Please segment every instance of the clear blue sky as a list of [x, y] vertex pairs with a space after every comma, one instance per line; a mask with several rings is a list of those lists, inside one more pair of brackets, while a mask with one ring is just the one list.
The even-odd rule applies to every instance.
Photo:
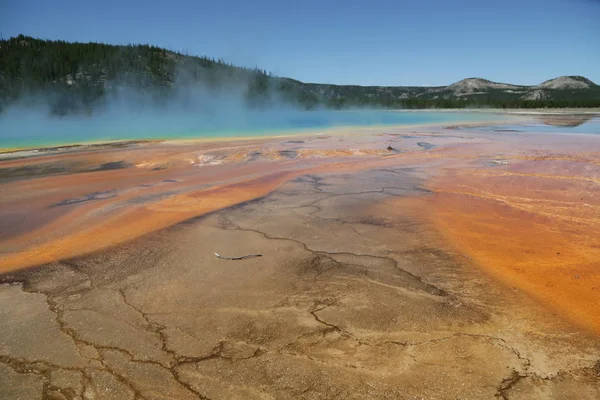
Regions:
[[493, 80], [521, 84], [533, 84], [562, 75], [583, 75], [600, 84], [600, 0], [362, 0], [270, 0], [215, 0], [209, 1], [145, 0], [141, 1], [35, 0], [0, 0], [0, 31], [5, 38], [21, 33], [36, 37], [74, 41], [98, 41], [115, 44], [146, 43], [199, 55], [218, 57], [244, 66], [259, 66], [279, 75], [310, 82], [371, 85], [445, 85], [466, 77], [478, 76]]

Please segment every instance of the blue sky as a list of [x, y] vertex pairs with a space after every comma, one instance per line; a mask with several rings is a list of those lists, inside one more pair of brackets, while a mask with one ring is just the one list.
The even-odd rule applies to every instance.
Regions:
[[477, 76], [493, 80], [521, 84], [533, 84], [562, 75], [583, 75], [600, 84], [600, 0], [430, 0], [396, 1], [316, 0], [291, 1], [285, 0], [214, 0], [208, 1], [146, 0], [142, 1], [32, 0], [0, 0], [0, 32], [5, 38], [21, 33], [36, 37], [77, 41], [98, 41], [115, 44], [148, 43], [194, 54], [211, 56], [247, 66], [259, 66], [281, 76], [287, 76], [308, 82], [371, 85], [445, 85], [463, 78]]

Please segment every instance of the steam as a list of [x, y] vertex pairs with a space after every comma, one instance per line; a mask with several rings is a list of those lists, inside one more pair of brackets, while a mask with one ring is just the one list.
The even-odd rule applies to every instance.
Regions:
[[250, 76], [244, 80], [238, 78], [232, 82], [224, 81], [216, 85], [209, 85], [181, 70], [171, 87], [163, 90], [154, 88], [140, 90], [138, 86], [121, 82], [106, 82], [104, 98], [90, 106], [76, 103], [66, 115], [56, 115], [54, 108], [59, 94], [52, 91], [25, 96], [0, 113], [0, 148], [23, 147], [112, 140], [166, 138], [212, 137], [235, 135], [254, 135], [281, 129], [297, 128], [300, 120], [306, 115], [301, 108], [285, 101], [276, 90], [268, 89], [253, 98], [250, 90], [254, 83]]
[[[92, 104], [74, 104], [75, 112], [56, 116], [55, 107], [65, 92], [51, 90], [22, 97], [0, 113], [0, 148], [14, 148], [51, 146], [80, 143], [119, 140], [244, 136], [256, 136], [264, 134], [282, 134], [289, 130], [322, 129], [334, 126], [383, 125], [447, 122], [464, 118], [460, 116], [409, 115], [391, 111], [387, 112], [364, 109], [360, 110], [333, 111], [323, 108], [316, 108], [309, 111], [276, 88], [278, 80], [267, 79], [250, 71], [229, 75], [221, 71], [216, 80], [214, 72], [204, 71], [203, 74], [214, 74], [207, 77], [182, 69], [176, 74], [177, 78], [169, 87], [153, 87], [141, 89], [137, 81], [129, 83], [123, 79], [105, 82], [105, 94], [100, 100]], [[67, 86], [64, 82], [61, 91]]]

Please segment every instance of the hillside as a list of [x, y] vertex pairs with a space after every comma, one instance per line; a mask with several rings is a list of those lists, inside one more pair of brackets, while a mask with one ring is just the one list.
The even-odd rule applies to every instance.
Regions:
[[558, 77], [535, 86], [524, 86], [499, 83], [479, 78], [469, 78], [443, 87], [404, 87], [336, 85], [305, 83], [287, 78], [276, 77], [260, 69], [241, 68], [212, 58], [191, 56], [148, 45], [119, 46], [96, 43], [70, 43], [62, 41], [46, 41], [21, 35], [0, 41], [0, 112], [15, 104], [30, 106], [48, 106], [52, 114], [89, 113], [107, 105], [108, 100], [125, 98], [129, 101], [144, 103], [149, 101], [166, 104], [173, 99], [190, 103], [203, 96], [208, 98], [230, 96], [242, 99], [248, 106], [262, 108], [284, 103], [309, 109], [318, 106], [338, 108], [357, 106], [392, 108], [434, 108], [495, 107], [515, 108], [562, 107], [600, 107], [600, 86], [583, 77], [575, 76]]

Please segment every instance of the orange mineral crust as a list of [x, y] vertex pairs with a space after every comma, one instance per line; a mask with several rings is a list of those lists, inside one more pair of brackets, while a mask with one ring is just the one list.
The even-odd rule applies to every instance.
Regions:
[[496, 278], [527, 293], [566, 318], [600, 333], [600, 167], [599, 163], [600, 135], [554, 135], [423, 129], [415, 130], [390, 129], [357, 134], [211, 142], [184, 142], [146, 143], [115, 147], [104, 147], [0, 161], [0, 272], [11, 271], [89, 253], [122, 243], [191, 218], [264, 196], [290, 180], [306, 174], [340, 174], [379, 169], [401, 174], [403, 168], [416, 169], [432, 194], [384, 201], [401, 210], [412, 210], [424, 220], [428, 218], [448, 242]]
[[[179, 195], [153, 204], [149, 206], [124, 210], [101, 223], [97, 222], [86, 228], [79, 229], [34, 247], [29, 246], [20, 251], [1, 255], [0, 260], [3, 272], [87, 253], [114, 245], [187, 219], [262, 196], [290, 177], [292, 173], [286, 172], [269, 175], [263, 178], [258, 178], [222, 186], [217, 186], [188, 195]], [[74, 219], [79, 217], [75, 214], [68, 217]], [[60, 219], [58, 225], [67, 222]]]
[[[361, 170], [383, 166], [426, 161], [437, 157], [435, 153], [412, 151], [397, 153], [386, 150], [387, 143], [374, 141], [370, 138], [346, 139], [347, 144], [340, 145], [340, 138], [309, 138], [302, 149], [286, 150], [279, 140], [243, 141], [232, 143], [193, 143], [189, 144], [161, 143], [146, 144], [125, 148], [96, 150], [4, 161], [0, 164], [2, 195], [0, 199], [0, 272], [8, 271], [81, 255], [115, 245], [200, 215], [264, 196], [285, 182], [303, 174]], [[22, 175], [23, 167], [28, 175]], [[114, 168], [105, 169], [106, 164]]]
[[575, 323], [600, 332], [600, 169], [593, 163], [569, 163], [562, 159], [552, 162], [547, 159], [542, 162], [525, 161], [514, 165], [480, 169], [466, 168], [449, 170], [429, 182], [435, 193], [421, 204], [420, 211], [426, 211], [437, 227], [451, 243], [488, 272], [508, 284], [523, 290]]

